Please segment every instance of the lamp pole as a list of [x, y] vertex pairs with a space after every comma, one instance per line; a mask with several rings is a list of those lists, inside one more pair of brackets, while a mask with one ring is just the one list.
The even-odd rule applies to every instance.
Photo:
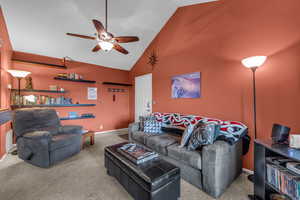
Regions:
[[[254, 133], [254, 141], [257, 137], [257, 132], [256, 115], [256, 78], [255, 73], [258, 67], [252, 67], [250, 68], [252, 72], [253, 85], [253, 89], [252, 87], [253, 91], [253, 117]], [[248, 176], [248, 180], [252, 182], [254, 182], [254, 175], [252, 174]]]
[[18, 83], [18, 103], [20, 107], [21, 105], [21, 88], [20, 90], [21, 86], [21, 78], [19, 77], [17, 77]]
[[[254, 131], [254, 139], [258, 138], [257, 137], [257, 133], [256, 116], [256, 80], [255, 73], [258, 67], [252, 67], [251, 69], [252, 73], [253, 83], [253, 115]], [[248, 176], [248, 180], [252, 182], [254, 182], [254, 174], [252, 174]], [[253, 200], [258, 199], [255, 195], [248, 195], [249, 200]]]
[[[254, 139], [258, 138], [257, 137], [257, 133], [256, 114], [256, 78], [255, 73], [258, 68], [259, 67], [263, 65], [267, 58], [266, 56], [252, 56], [254, 57], [249, 57], [242, 60], [242, 64], [246, 67], [251, 69], [252, 73], [253, 85], [253, 116], [254, 134]], [[255, 194], [253, 195], [248, 195], [248, 198], [251, 200], [255, 200], [259, 199]], [[252, 182], [254, 182], [254, 174], [248, 176], [248, 180]]]
[[256, 116], [256, 80], [255, 73], [258, 67], [255, 67], [251, 68], [251, 69], [253, 73], [252, 72], [253, 82], [253, 115], [254, 131], [254, 139], [258, 138], [257, 137], [257, 131]]

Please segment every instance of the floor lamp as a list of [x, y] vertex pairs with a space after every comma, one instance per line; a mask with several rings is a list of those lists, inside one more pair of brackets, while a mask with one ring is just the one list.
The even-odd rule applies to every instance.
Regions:
[[[20, 107], [21, 103], [21, 87], [20, 89], [21, 85], [20, 87], [21, 82], [21, 79], [24, 78], [32, 72], [23, 71], [19, 70], [7, 70], [7, 72], [11, 74], [14, 78], [17, 78], [18, 82], [18, 104]], [[12, 153], [13, 155], [17, 155], [17, 150], [14, 150]]]
[[7, 72], [11, 74], [14, 78], [17, 78], [18, 82], [18, 105], [21, 105], [21, 98], [20, 100], [21, 92], [20, 86], [21, 82], [21, 79], [24, 78], [32, 72], [23, 71], [19, 70], [7, 70]]
[[[252, 73], [253, 85], [253, 112], [254, 138], [255, 140], [257, 137], [257, 133], [256, 114], [256, 82], [255, 73], [257, 69], [263, 65], [267, 58], [266, 56], [252, 56], [254, 57], [249, 57], [242, 60], [242, 64], [247, 68], [251, 69]], [[254, 182], [254, 175], [249, 175], [248, 178], [251, 182]], [[253, 195], [248, 195], [249, 199], [258, 199]]]

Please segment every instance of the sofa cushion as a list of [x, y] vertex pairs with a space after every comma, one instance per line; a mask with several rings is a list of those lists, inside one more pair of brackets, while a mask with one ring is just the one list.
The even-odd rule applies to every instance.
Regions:
[[81, 135], [73, 134], [60, 134], [52, 137], [50, 144], [50, 151], [52, 151], [61, 148], [71, 145], [72, 145], [77, 142], [77, 137], [81, 137]]
[[179, 142], [177, 141], [180, 141], [180, 137], [179, 137], [174, 134], [164, 134], [162, 135], [152, 136], [144, 138], [146, 139], [146, 146], [154, 150], [155, 151], [164, 155], [167, 155], [167, 148], [168, 146]]
[[170, 137], [175, 140], [177, 141], [175, 142], [179, 144], [181, 141], [182, 137], [183, 136], [178, 134], [172, 133], [166, 133], [166, 135]]
[[201, 152], [196, 150], [197, 151], [190, 151], [185, 147], [181, 147], [177, 144], [175, 144], [167, 147], [168, 155], [170, 157], [176, 160], [183, 162], [188, 165], [194, 168], [202, 170], [200, 169], [202, 168], [201, 165], [202, 163]]
[[131, 138], [132, 136], [132, 139], [140, 143], [145, 145], [146, 143], [146, 139], [144, 138], [149, 137], [142, 131], [135, 131], [134, 133], [133, 131]]

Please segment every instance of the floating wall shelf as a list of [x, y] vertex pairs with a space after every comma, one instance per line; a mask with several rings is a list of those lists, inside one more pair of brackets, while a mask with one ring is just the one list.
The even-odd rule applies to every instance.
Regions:
[[22, 108], [26, 108], [41, 107], [83, 107], [92, 106], [96, 106], [96, 104], [53, 104], [45, 105], [47, 104], [42, 104], [40, 105], [11, 105], [12, 109]]
[[67, 67], [65, 65], [51, 64], [39, 62], [33, 61], [29, 61], [18, 59], [13, 59], [13, 61], [28, 63], [33, 64], [44, 65], [57, 68], [63, 69], [67, 69]]
[[112, 85], [125, 86], [132, 86], [132, 84], [122, 83], [108, 82], [104, 82], [101, 84], [108, 85]]
[[79, 117], [70, 117], [72, 118], [68, 117], [63, 117], [59, 119], [62, 120], [73, 120], [84, 119], [88, 119], [95, 118], [95, 116], [85, 116], [87, 117], [81, 116], [77, 116]]
[[80, 79], [76, 80], [78, 79], [71, 79], [58, 77], [54, 77], [55, 80], [69, 81], [76, 82], [91, 83], [96, 83], [96, 81], [90, 80], [86, 80]]
[[[24, 92], [34, 92], [49, 93], [67, 93], [67, 91], [61, 91], [47, 90], [41, 90], [27, 89], [22, 89], [19, 91]], [[17, 93], [18, 89], [11, 89], [11, 91], [16, 91]]]

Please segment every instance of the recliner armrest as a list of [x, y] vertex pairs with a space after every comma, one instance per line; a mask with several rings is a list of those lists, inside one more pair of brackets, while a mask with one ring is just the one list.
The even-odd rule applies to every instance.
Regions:
[[82, 126], [72, 125], [64, 125], [66, 126], [61, 126], [59, 129], [59, 134], [82, 134], [82, 130], [83, 128]]
[[49, 167], [49, 145], [52, 137], [50, 132], [46, 131], [32, 131], [34, 132], [29, 132], [18, 138], [17, 142], [18, 154], [19, 158], [20, 158], [28, 162], [36, 165], [42, 167]]
[[50, 139], [51, 137], [51, 135], [49, 131], [31, 131], [33, 132], [29, 132], [23, 135], [22, 137], [24, 137], [26, 139], [38, 140], [43, 139]]

